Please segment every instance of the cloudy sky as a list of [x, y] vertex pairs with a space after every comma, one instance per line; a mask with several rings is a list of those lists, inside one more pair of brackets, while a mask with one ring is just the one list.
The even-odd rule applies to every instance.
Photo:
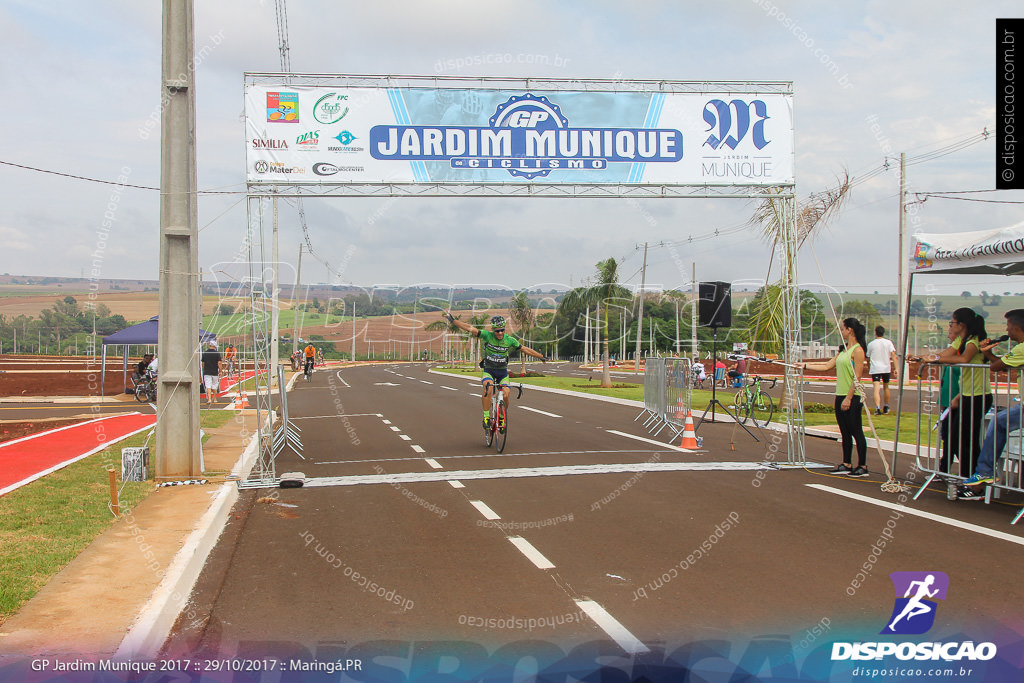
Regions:
[[[800, 280], [854, 292], [896, 290], [898, 152], [912, 159], [907, 178], [912, 193], [994, 188], [994, 139], [947, 154], [935, 154], [994, 127], [995, 17], [1020, 15], [1020, 2], [723, 0], [719, 2], [502, 1], [352, 2], [293, 0], [288, 4], [291, 68], [300, 73], [403, 74], [695, 80], [792, 80], [795, 92], [797, 192], [801, 198], [830, 186], [844, 169], [861, 180], [888, 161], [891, 169], [857, 184], [843, 211], [802, 254]], [[616, 257], [624, 280], [639, 285], [642, 243], [667, 244], [650, 249], [647, 282], [667, 288], [685, 286], [696, 262], [698, 280], [763, 280], [768, 268], [768, 249], [753, 230], [729, 230], [747, 222], [755, 207], [747, 200], [382, 199], [307, 199], [305, 207], [313, 248], [341, 271], [340, 282], [362, 285], [436, 283], [521, 287], [580, 283], [601, 259]], [[161, 2], [152, 0], [1, 0], [0, 37], [7, 56], [0, 62], [5, 104], [0, 110], [0, 161], [81, 176], [145, 186], [159, 185], [159, 134], [149, 121], [159, 116]], [[99, 250], [103, 278], [158, 278], [158, 192], [116, 187], [0, 165], [5, 200], [0, 203], [0, 273], [87, 277]], [[271, 0], [196, 1], [195, 44], [204, 57], [197, 67], [198, 188], [244, 191], [243, 73], [280, 71], [274, 4]], [[204, 195], [199, 202], [199, 258], [205, 272], [217, 272], [239, 252], [245, 229], [245, 203], [241, 194]], [[936, 232], [1000, 227], [1022, 221], [1024, 205], [931, 199], [916, 207], [915, 228]], [[302, 236], [295, 206], [281, 205], [282, 259], [294, 263]], [[303, 259], [303, 281], [340, 281], [308, 256]], [[108, 240], [97, 236], [111, 204], [116, 206]], [[1022, 202], [1024, 191], [971, 196]], [[1002, 285], [974, 281], [976, 289], [1002, 290]]]

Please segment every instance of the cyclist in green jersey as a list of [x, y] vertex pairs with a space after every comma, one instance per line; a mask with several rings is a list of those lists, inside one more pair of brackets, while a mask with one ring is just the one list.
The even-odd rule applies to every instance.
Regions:
[[481, 339], [483, 359], [481, 363], [484, 372], [481, 380], [484, 390], [481, 400], [483, 411], [484, 429], [490, 428], [490, 387], [495, 384], [502, 389], [507, 406], [510, 401], [510, 390], [508, 386], [508, 362], [510, 353], [515, 350], [539, 359], [546, 364], [547, 359], [544, 355], [524, 345], [511, 334], [505, 331], [506, 323], [504, 316], [497, 315], [491, 318], [491, 330], [479, 329], [452, 316], [448, 309], [444, 314], [449, 323]]

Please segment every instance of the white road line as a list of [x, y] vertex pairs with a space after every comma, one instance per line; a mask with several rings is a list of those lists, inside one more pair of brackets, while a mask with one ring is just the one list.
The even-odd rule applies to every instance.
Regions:
[[440, 388], [452, 391], [458, 391], [458, 389], [442, 385], [438, 385], [441, 387]]
[[527, 406], [519, 406], [521, 409], [537, 413], [554, 418], [561, 418], [562, 416], [552, 413], [541, 410]]
[[425, 384], [431, 385], [434, 383], [426, 380], [425, 380], [418, 380]]
[[546, 569], [553, 568], [556, 566], [542, 554], [524, 538], [520, 537], [509, 537], [509, 541], [517, 548], [540, 569]]
[[666, 448], [682, 452], [695, 452], [689, 449], [685, 449], [675, 446], [643, 437], [614, 430], [605, 430], [610, 433], [629, 438], [656, 445], [660, 447]]
[[933, 521], [1018, 544], [1024, 546], [1024, 538], [951, 518], [905, 507], [904, 505], [889, 502], [819, 484], [805, 484], [809, 487], [843, 496], [889, 509], [896, 510], [907, 515], [916, 516]]
[[339, 370], [336, 374], [337, 378], [347, 387], [348, 387], [352, 386], [348, 384], [346, 380], [343, 379], [341, 375], [341, 371]]
[[623, 648], [628, 654], [636, 654], [649, 652], [648, 648], [596, 601], [588, 600], [575, 600], [576, 604], [603, 630]]
[[411, 437], [408, 436], [403, 434], [400, 434], [399, 436], [402, 440], [411, 441]]
[[747, 462], [645, 462], [639, 463], [512, 468], [502, 468], [432, 472], [410, 472], [375, 475], [356, 475], [307, 478], [304, 487], [346, 486], [355, 485], [432, 482], [453, 479], [503, 479], [548, 476], [611, 474], [646, 472], [721, 471], [741, 471], [772, 470], [761, 463]]
[[482, 395], [482, 393], [472, 393], [471, 391], [471, 395], [477, 397], [481, 397]]
[[390, 420], [384, 419], [382, 419], [383, 424], [389, 425], [392, 424]]
[[389, 427], [391, 430], [396, 432], [400, 432], [400, 428], [397, 427], [392, 425], [392, 426]]
[[293, 417], [289, 417], [289, 420], [293, 421], [297, 420], [318, 419], [341, 418], [367, 416], [379, 416], [376, 414], [338, 414], [336, 415], [321, 415], [315, 416]]
[[443, 469], [443, 466], [434, 459], [432, 458], [428, 458], [424, 460], [433, 468], [436, 469]]
[[501, 519], [501, 517], [482, 501], [476, 500], [471, 500], [470, 503], [488, 520], [494, 520]]
[[415, 452], [419, 453], [423, 453], [426, 451], [421, 446], [413, 444], [411, 447]]
[[460, 481], [456, 480], [450, 480], [448, 483], [454, 488], [458, 489], [465, 488], [465, 487]]

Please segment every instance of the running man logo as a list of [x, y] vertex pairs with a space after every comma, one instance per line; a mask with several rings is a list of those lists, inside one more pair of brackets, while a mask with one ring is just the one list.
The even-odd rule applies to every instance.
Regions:
[[936, 571], [926, 572], [896, 572], [889, 574], [895, 588], [896, 598], [892, 614], [887, 625], [880, 633], [884, 635], [892, 634], [911, 635], [923, 634], [932, 628], [936, 614], [937, 604], [933, 599], [945, 600], [950, 578], [945, 573]]

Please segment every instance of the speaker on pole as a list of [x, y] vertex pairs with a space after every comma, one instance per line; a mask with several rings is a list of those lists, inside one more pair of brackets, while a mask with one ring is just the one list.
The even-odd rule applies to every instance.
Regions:
[[698, 286], [698, 306], [699, 322], [701, 326], [716, 328], [721, 327], [731, 327], [731, 285], [726, 282], [700, 282]]

